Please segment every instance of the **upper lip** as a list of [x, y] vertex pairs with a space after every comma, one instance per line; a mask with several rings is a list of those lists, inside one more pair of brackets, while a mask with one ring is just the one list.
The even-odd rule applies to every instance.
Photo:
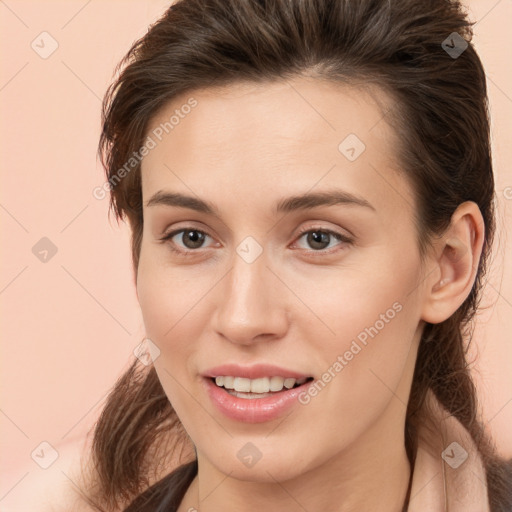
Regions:
[[311, 375], [306, 374], [296, 371], [280, 367], [270, 364], [256, 364], [249, 366], [241, 366], [240, 364], [225, 364], [210, 368], [201, 374], [205, 377], [229, 376], [253, 379], [265, 377], [279, 376], [286, 378], [293, 378], [298, 379], [310, 377]]

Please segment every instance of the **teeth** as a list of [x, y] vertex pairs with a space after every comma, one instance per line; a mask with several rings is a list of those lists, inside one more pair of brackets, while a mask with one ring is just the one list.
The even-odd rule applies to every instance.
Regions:
[[286, 379], [276, 376], [278, 377], [271, 377], [270, 379], [269, 386], [269, 390], [274, 392], [281, 391], [283, 387], [284, 381]]
[[276, 376], [253, 379], [229, 376], [216, 376], [215, 381], [217, 386], [236, 391], [237, 392], [261, 394], [271, 392], [280, 392], [283, 388], [291, 389], [297, 384], [303, 384], [308, 378], [297, 379], [293, 378], [287, 378]]
[[251, 393], [265, 393], [269, 391], [270, 389], [270, 380], [267, 376], [262, 378], [254, 379], [255, 380], [250, 380], [250, 389]]
[[234, 380], [234, 390], [240, 392], [250, 392], [251, 390], [251, 380], [247, 378], [235, 377]]
[[234, 389], [234, 377], [226, 376], [221, 378], [225, 379], [223, 384], [226, 389]]

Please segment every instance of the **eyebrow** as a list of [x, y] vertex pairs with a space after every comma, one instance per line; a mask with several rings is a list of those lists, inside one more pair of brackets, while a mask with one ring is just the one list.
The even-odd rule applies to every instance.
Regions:
[[[273, 214], [286, 213], [294, 211], [311, 209], [322, 206], [347, 205], [354, 205], [367, 208], [376, 211], [376, 210], [366, 199], [356, 196], [349, 192], [338, 189], [331, 190], [311, 193], [311, 192], [284, 198], [278, 201], [274, 206]], [[162, 205], [174, 207], [187, 208], [195, 211], [220, 217], [219, 209], [212, 203], [195, 197], [173, 192], [169, 192], [161, 190], [157, 192], [147, 201], [146, 206]]]

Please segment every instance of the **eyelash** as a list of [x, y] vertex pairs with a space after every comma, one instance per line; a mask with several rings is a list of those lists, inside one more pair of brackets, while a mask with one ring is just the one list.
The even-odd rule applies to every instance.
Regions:
[[[163, 243], [169, 242], [168, 244], [171, 251], [183, 257], [191, 256], [200, 250], [189, 250], [185, 251], [176, 249], [170, 241], [175, 235], [188, 231], [194, 231], [213, 238], [207, 232], [191, 227], [186, 227], [172, 231], [159, 239]], [[310, 228], [305, 228], [300, 231], [297, 236], [297, 241], [305, 234], [311, 232], [318, 232], [330, 234], [337, 240], [345, 243], [349, 245], [353, 244], [353, 240], [350, 238], [340, 233], [331, 230], [318, 227], [308, 227]], [[321, 250], [315, 250], [305, 251], [310, 255], [315, 255], [315, 253], [319, 253], [319, 255], [329, 255], [342, 249], [328, 250], [323, 249]]]

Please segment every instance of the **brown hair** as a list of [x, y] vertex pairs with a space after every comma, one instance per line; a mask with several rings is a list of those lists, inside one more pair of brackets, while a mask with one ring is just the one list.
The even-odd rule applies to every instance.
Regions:
[[[439, 324], [427, 324], [422, 335], [407, 411], [405, 429], [407, 454], [412, 465], [415, 459], [418, 421], [424, 412], [426, 392], [431, 389], [442, 405], [462, 423], [478, 446], [486, 471], [491, 511], [511, 510], [510, 468], [496, 455], [480, 421], [475, 389], [469, 371], [466, 355], [494, 232], [494, 183], [490, 151], [488, 108], [485, 75], [481, 62], [471, 42], [472, 26], [458, 1], [432, 0], [181, 0], [175, 2], [141, 39], [135, 42], [116, 70], [119, 74], [105, 95], [99, 151], [111, 186], [110, 206], [117, 219], [127, 219], [131, 227], [133, 266], [137, 273], [143, 226], [141, 175], [138, 161], [119, 181], [119, 172], [144, 143], [149, 121], [174, 97], [200, 89], [240, 82], [268, 83], [303, 75], [339, 83], [372, 83], [386, 90], [396, 102], [385, 116], [401, 140], [398, 159], [415, 192], [419, 248], [424, 256], [433, 236], [445, 231], [457, 206], [468, 199], [478, 204], [485, 223], [485, 241], [475, 283], [467, 299], [450, 318]], [[198, 467], [191, 449], [186, 464], [169, 474], [173, 448], [192, 447], [152, 367], [145, 367], [136, 360], [116, 384], [95, 427], [92, 454], [95, 487], [89, 488], [89, 501], [103, 504], [97, 510], [113, 510], [137, 498], [127, 510], [171, 510], [178, 505]], [[442, 44], [454, 32], [469, 45], [458, 57], [450, 54]]]

